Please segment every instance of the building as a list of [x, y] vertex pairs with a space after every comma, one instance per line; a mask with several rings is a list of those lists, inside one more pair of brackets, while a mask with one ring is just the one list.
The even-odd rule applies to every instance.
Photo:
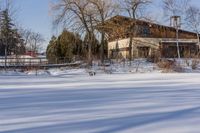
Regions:
[[[120, 56], [124, 58], [128, 58], [129, 56], [129, 47], [130, 37], [132, 36], [133, 37], [132, 46], [132, 56], [137, 58], [146, 58], [156, 53], [160, 55], [163, 58], [174, 58], [178, 57], [177, 51], [177, 47], [176, 30], [174, 27], [166, 26], [154, 23], [141, 20], [134, 20], [130, 18], [122, 16], [116, 16], [106, 21], [104, 25], [99, 29], [103, 30], [106, 34], [108, 39], [108, 57], [111, 58], [115, 58], [116, 56]], [[182, 58], [185, 57], [192, 57], [198, 54], [199, 49], [197, 35], [196, 33], [180, 29], [178, 33], [178, 38], [180, 55]]]

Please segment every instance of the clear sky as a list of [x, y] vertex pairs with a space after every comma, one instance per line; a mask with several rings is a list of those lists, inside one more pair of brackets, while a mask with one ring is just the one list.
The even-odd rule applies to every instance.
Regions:
[[[48, 42], [51, 37], [54, 33], [56, 33], [57, 32], [52, 29], [52, 18], [50, 15], [50, 8], [49, 10], [50, 2], [51, 0], [13, 0], [14, 4], [14, 9], [18, 10], [17, 11], [16, 16], [16, 20], [18, 24], [27, 29], [32, 29], [33, 31], [41, 33], [45, 38], [47, 42]], [[162, 5], [160, 4], [161, 0], [154, 0], [154, 6], [151, 7], [155, 9], [153, 11], [155, 15], [155, 16], [159, 16], [162, 14], [162, 10], [161, 9], [157, 9]], [[200, 0], [192, 0], [192, 3], [200, 7]]]
[[15, 17], [16, 20], [18, 25], [24, 28], [34, 30], [32, 31], [37, 32], [43, 35], [47, 43], [51, 37], [53, 33], [52, 26], [52, 17], [50, 16], [49, 9], [49, 4], [50, 0], [13, 0], [14, 4], [13, 5], [14, 10], [16, 10]]

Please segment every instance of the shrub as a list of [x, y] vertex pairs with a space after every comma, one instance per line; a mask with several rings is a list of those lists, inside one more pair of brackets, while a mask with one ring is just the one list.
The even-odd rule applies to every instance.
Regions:
[[192, 62], [191, 67], [193, 70], [197, 69], [197, 68], [199, 64], [199, 60], [195, 59], [193, 59]]
[[167, 70], [172, 70], [175, 66], [175, 61], [169, 60], [162, 60], [157, 63], [157, 64], [159, 68]]
[[153, 51], [151, 55], [152, 56], [150, 56], [146, 59], [150, 62], [154, 63], [158, 63], [159, 62], [161, 57], [160, 56], [160, 52], [156, 51]]

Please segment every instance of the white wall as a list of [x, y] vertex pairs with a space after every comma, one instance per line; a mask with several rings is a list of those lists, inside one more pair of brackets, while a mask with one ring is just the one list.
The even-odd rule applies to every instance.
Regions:
[[[170, 39], [154, 38], [134, 38], [132, 46], [133, 48], [133, 54], [135, 55], [132, 55], [137, 57], [137, 47], [140, 46], [148, 46], [153, 49], [158, 49], [159, 47], [160, 42], [164, 40], [167, 41], [173, 41], [176, 39], [172, 38], [171, 39], [169, 38]], [[120, 48], [130, 47], [129, 46], [130, 39], [128, 37], [127, 39], [124, 39], [118, 40], [119, 49]], [[111, 41], [113, 42], [109, 42], [108, 45], [108, 55], [109, 53], [108, 58], [111, 53], [111, 51], [109, 50], [116, 49], [116, 45], [117, 41]], [[186, 42], [188, 41], [193, 42], [197, 42], [197, 40], [195, 39], [179, 39], [179, 41], [183, 41]], [[126, 53], [122, 54], [125, 55], [126, 55]]]

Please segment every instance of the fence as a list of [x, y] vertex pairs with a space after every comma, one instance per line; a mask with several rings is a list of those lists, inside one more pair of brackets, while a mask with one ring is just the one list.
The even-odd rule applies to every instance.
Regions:
[[[56, 58], [57, 62], [58, 63], [54, 63], [48, 62], [49, 61], [45, 58], [9, 58], [11, 57], [7, 58], [7, 61], [6, 60], [5, 58], [0, 58], [0, 66], [1, 70], [3, 68], [18, 68], [23, 69], [34, 68], [38, 69], [39, 68], [53, 68], [62, 67], [71, 66], [75, 67], [80, 66], [81, 62], [69, 62], [69, 60], [63, 58], [62, 60], [58, 58], [57, 60]], [[5, 60], [7, 63], [6, 62], [6, 67], [5, 65]]]
[[[3, 58], [0, 58], [0, 68], [15, 68], [30, 67], [37, 67], [45, 65], [49, 64], [48, 63], [48, 62], [46, 58], [12, 58], [8, 57], [7, 59]], [[6, 66], [5, 64], [6, 61]]]

